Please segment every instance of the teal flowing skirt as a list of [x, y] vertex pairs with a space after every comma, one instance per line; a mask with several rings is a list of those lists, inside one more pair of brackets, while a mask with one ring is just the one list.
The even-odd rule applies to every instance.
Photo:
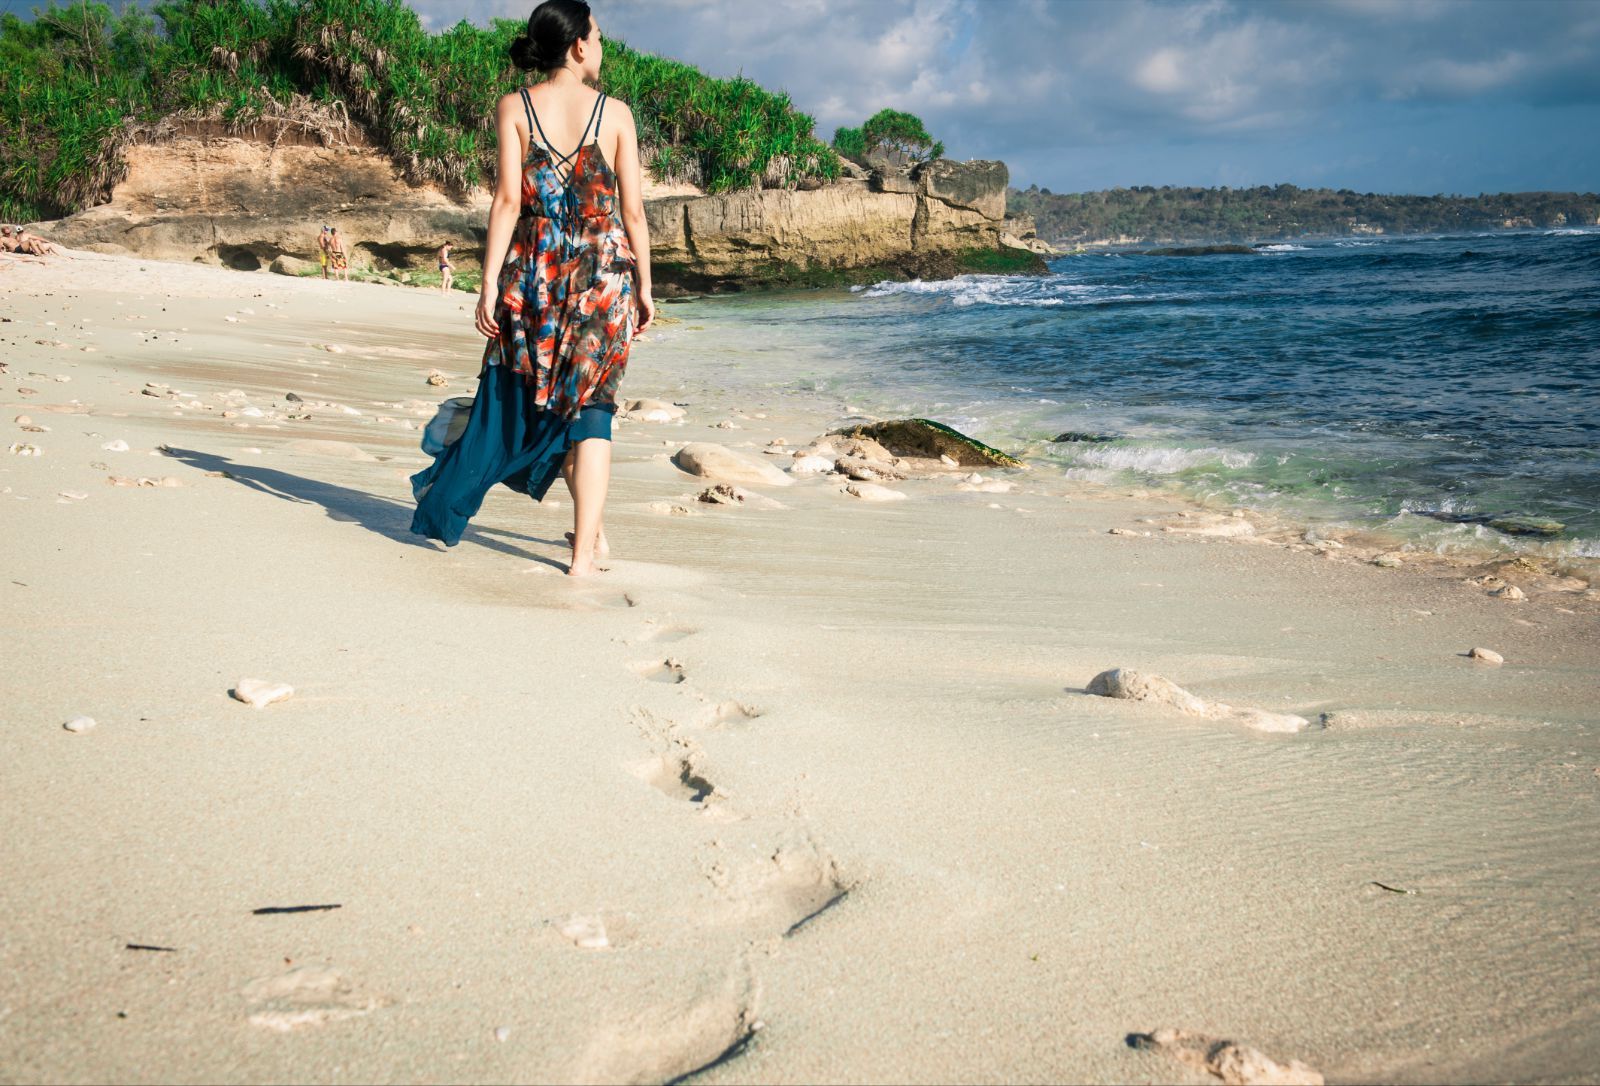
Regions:
[[571, 421], [535, 405], [533, 387], [504, 366], [490, 365], [483, 372], [466, 426], [458, 438], [436, 455], [433, 464], [410, 477], [417, 505], [411, 526], [412, 532], [455, 546], [491, 488], [499, 483], [539, 501], [559, 476], [566, 453], [577, 442], [591, 438], [610, 439], [615, 404], [586, 405]]

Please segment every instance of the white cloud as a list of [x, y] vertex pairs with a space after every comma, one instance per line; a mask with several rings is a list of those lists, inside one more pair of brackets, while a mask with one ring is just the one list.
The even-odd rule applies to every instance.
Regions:
[[[1248, 0], [892, 0], [592, 0], [603, 29], [637, 48], [681, 59], [720, 77], [741, 73], [773, 89], [787, 90], [797, 107], [812, 114], [823, 138], [886, 107], [916, 112], [956, 157], [1000, 157], [1034, 163], [1099, 147], [1193, 147], [1224, 140], [1288, 146], [1311, 133], [1364, 129], [1385, 111], [1518, 105], [1528, 108], [1600, 100], [1600, 4], [1544, 0], [1497, 4], [1458, 0], [1314, 0], [1291, 4]], [[411, 0], [434, 26], [488, 15], [525, 19], [532, 0]]]

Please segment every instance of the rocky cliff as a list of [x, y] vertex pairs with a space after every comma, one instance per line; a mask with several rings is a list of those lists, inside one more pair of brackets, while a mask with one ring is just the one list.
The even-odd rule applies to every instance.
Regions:
[[126, 175], [115, 187], [110, 202], [39, 229], [67, 246], [106, 252], [130, 252], [157, 259], [207, 262], [251, 271], [266, 267], [279, 257], [315, 261], [320, 226], [337, 225], [355, 266], [380, 268], [423, 266], [446, 238], [472, 250], [482, 246], [488, 199], [464, 204], [433, 188], [413, 186], [402, 179], [388, 156], [359, 142], [330, 146], [284, 133], [271, 140], [244, 138], [192, 127], [154, 143], [133, 144], [125, 151]]
[[[39, 229], [70, 247], [217, 263], [248, 271], [271, 266], [292, 271], [315, 259], [318, 231], [325, 222], [338, 227], [355, 266], [383, 270], [426, 267], [444, 239], [457, 241], [456, 263], [473, 268], [486, 233], [487, 194], [467, 202], [403, 181], [389, 157], [360, 141], [333, 147], [286, 133], [267, 141], [190, 127], [126, 150], [127, 176], [114, 188], [111, 202]], [[900, 276], [944, 277], [965, 270], [1038, 272], [1044, 269], [1036, 254], [1001, 242], [1017, 225], [1005, 217], [1007, 170], [1002, 162], [960, 163], [941, 160], [905, 174], [842, 181], [807, 191], [775, 190], [646, 199], [658, 293], [848, 282]]]

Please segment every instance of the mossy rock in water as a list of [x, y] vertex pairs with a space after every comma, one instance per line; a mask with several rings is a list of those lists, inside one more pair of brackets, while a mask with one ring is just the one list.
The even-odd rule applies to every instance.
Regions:
[[1103, 443], [1117, 440], [1116, 436], [1089, 432], [1075, 431], [1066, 431], [1051, 439], [1051, 443]]
[[927, 419], [914, 418], [888, 421], [845, 428], [831, 433], [852, 437], [873, 438], [897, 456], [936, 458], [942, 455], [949, 456], [962, 466], [1026, 467], [1021, 461], [945, 425]]
[[1488, 522], [1488, 526], [1501, 532], [1514, 535], [1535, 535], [1552, 536], [1560, 534], [1566, 528], [1563, 523], [1548, 518], [1514, 515], [1491, 518]]

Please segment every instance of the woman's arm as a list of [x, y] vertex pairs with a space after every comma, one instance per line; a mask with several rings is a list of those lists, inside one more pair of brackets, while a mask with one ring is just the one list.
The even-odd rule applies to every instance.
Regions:
[[494, 315], [498, 292], [498, 280], [521, 207], [522, 168], [525, 157], [522, 134], [517, 123], [521, 110], [520, 94], [503, 95], [497, 110], [497, 129], [498, 147], [496, 187], [490, 211], [479, 301], [474, 321], [480, 333], [489, 339], [498, 336], [499, 330]]
[[613, 108], [620, 113], [617, 149], [614, 157], [621, 198], [621, 217], [629, 242], [637, 261], [635, 291], [635, 302], [638, 312], [634, 331], [640, 332], [646, 329], [653, 319], [655, 310], [652, 294], [652, 281], [650, 243], [642, 195], [642, 181], [635, 122], [631, 110], [623, 103], [612, 100]]

